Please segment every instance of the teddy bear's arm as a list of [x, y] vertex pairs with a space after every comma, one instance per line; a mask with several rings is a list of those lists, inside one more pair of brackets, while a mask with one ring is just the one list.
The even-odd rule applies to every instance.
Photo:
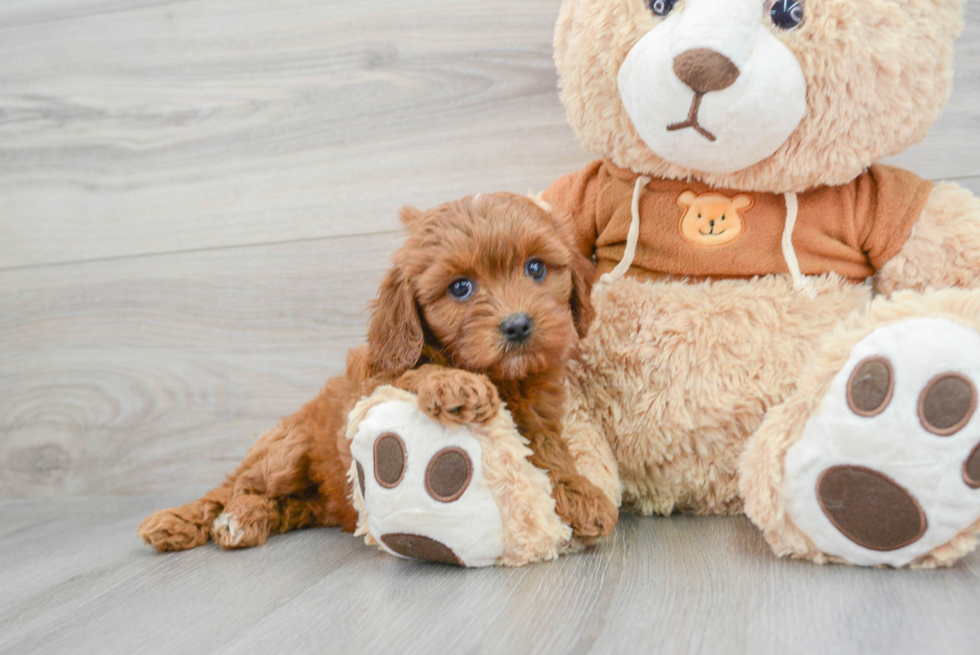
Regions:
[[921, 291], [929, 287], [936, 288], [956, 287], [967, 288], [980, 287], [980, 200], [967, 190], [947, 182], [934, 188], [921, 215], [915, 224], [909, 237], [896, 255], [880, 268], [875, 277], [875, 288], [878, 293], [888, 295], [899, 290], [908, 289]]
[[586, 256], [591, 258], [594, 254], [597, 237], [597, 204], [601, 184], [600, 180], [601, 160], [596, 160], [582, 170], [565, 176], [556, 181], [541, 194], [541, 199], [545, 201], [556, 218], [573, 229], [575, 237], [575, 246]]

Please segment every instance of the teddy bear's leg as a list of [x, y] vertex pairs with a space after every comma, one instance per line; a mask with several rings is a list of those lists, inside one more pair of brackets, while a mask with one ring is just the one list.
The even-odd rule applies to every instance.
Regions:
[[[580, 472], [576, 459], [564, 434], [562, 416], [555, 416], [553, 420], [538, 421], [532, 408], [519, 404], [509, 408], [516, 423], [531, 419], [534, 426], [520, 432], [532, 450], [528, 458], [533, 466], [546, 472], [550, 481], [557, 515], [571, 527], [576, 540], [588, 546], [611, 534], [618, 520], [618, 503]], [[424, 365], [401, 376], [394, 386], [416, 394], [420, 408], [432, 419], [444, 425], [485, 424], [498, 415], [502, 403], [498, 390], [488, 378], [467, 371], [434, 365]], [[579, 451], [602, 445], [597, 436], [593, 434], [591, 439], [580, 438]]]
[[394, 387], [382, 387], [358, 404], [349, 416], [348, 433], [353, 460], [349, 474], [353, 491], [352, 500], [359, 513], [357, 534], [395, 556], [473, 567], [496, 565], [520, 565], [553, 558], [569, 546], [571, 531], [557, 516], [547, 475], [526, 461], [530, 452], [506, 410], [500, 408], [486, 423], [448, 424], [433, 419], [420, 405], [417, 395]]
[[604, 436], [584, 391], [590, 381], [580, 362], [574, 361], [569, 363], [568, 394], [563, 431], [563, 438], [579, 472], [604, 493], [615, 507], [619, 508], [622, 503], [623, 489], [616, 460], [608, 441]]
[[923, 293], [907, 291], [876, 299], [866, 311], [853, 315], [830, 336], [787, 400], [769, 411], [761, 427], [748, 443], [740, 464], [740, 487], [748, 516], [762, 529], [776, 553], [824, 562], [830, 560], [862, 565], [919, 566], [946, 566], [974, 548], [980, 524], [980, 417], [976, 413], [980, 383], [980, 291], [950, 289]]
[[[871, 290], [863, 285], [848, 284], [832, 276], [813, 279], [814, 299], [795, 292], [789, 276], [769, 276], [755, 281], [677, 282], [648, 283], [624, 277], [595, 296], [597, 317], [580, 347], [580, 356], [570, 367], [567, 429], [574, 454], [578, 437], [585, 444], [594, 443], [596, 433], [606, 441], [588, 461], [602, 461], [606, 447], [614, 454], [616, 464], [593, 467], [607, 483], [595, 482], [610, 494], [617, 493], [622, 482], [622, 506], [643, 514], [684, 512], [703, 514], [742, 513], [737, 477], [738, 461], [748, 437], [758, 429], [768, 408], [780, 403], [795, 386], [801, 370], [824, 335], [851, 312], [868, 304]], [[587, 476], [590, 467], [579, 464]]]

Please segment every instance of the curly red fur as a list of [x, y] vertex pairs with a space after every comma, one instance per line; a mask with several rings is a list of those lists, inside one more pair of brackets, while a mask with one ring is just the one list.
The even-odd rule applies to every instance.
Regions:
[[[418, 394], [420, 407], [441, 423], [486, 422], [505, 404], [533, 450], [532, 463], [549, 472], [558, 513], [585, 542], [610, 533], [618, 520], [616, 508], [598, 489], [579, 474], [561, 437], [566, 363], [593, 316], [590, 298], [591, 263], [569, 246], [571, 242], [547, 212], [528, 199], [511, 194], [477, 195], [426, 212], [405, 208], [401, 217], [410, 232], [382, 283], [368, 329], [368, 344], [350, 351], [344, 375], [329, 380], [315, 399], [260, 438], [225, 484], [184, 507], [159, 511], [144, 520], [137, 533], [161, 552], [197, 547], [212, 538], [227, 549], [264, 544], [269, 535], [309, 526], [339, 526], [353, 532], [357, 520], [346, 475], [351, 463], [345, 422], [356, 401], [389, 383]], [[504, 317], [525, 312], [534, 323], [530, 338], [519, 345], [507, 340], [500, 327]], [[464, 276], [476, 286], [471, 298], [459, 302], [448, 293], [449, 285]], [[538, 282], [524, 273], [529, 259], [541, 260], [548, 274]]]

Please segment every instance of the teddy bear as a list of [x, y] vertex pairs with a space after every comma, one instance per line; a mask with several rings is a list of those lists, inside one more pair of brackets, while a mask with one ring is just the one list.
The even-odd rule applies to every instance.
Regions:
[[877, 162], [920, 141], [940, 114], [951, 91], [953, 43], [962, 28], [962, 0], [563, 0], [555, 33], [555, 60], [568, 119], [583, 146], [601, 158], [547, 187], [538, 200], [573, 232], [577, 248], [596, 261], [595, 319], [571, 368], [564, 436], [580, 470], [625, 511], [659, 514], [747, 514], [778, 556], [866, 566], [946, 567], [973, 549], [980, 526], [980, 419], [977, 415], [980, 356], [980, 201], [955, 184], [936, 184]]
[[777, 555], [871, 566], [947, 566], [974, 548], [980, 521], [980, 420], [975, 416], [980, 354], [980, 201], [955, 184], [935, 184], [876, 162], [921, 140], [941, 112], [951, 90], [953, 42], [963, 26], [960, 0], [774, 0], [563, 0], [555, 36], [555, 57], [568, 118], [583, 146], [603, 158], [553, 184], [541, 197], [575, 227], [579, 247], [598, 260], [597, 318], [574, 367], [568, 434], [584, 470], [622, 485], [622, 505], [642, 513], [747, 514]]

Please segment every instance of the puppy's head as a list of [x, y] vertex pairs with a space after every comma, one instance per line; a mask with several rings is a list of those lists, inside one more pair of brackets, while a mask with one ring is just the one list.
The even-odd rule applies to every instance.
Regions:
[[496, 379], [518, 379], [562, 364], [573, 351], [577, 338], [585, 333], [593, 315], [590, 299], [591, 262], [572, 248], [571, 242], [550, 214], [529, 199], [509, 193], [475, 195], [423, 212], [406, 208], [401, 214], [410, 236], [393, 257], [394, 265], [384, 280], [367, 335], [378, 368], [397, 374], [418, 364], [426, 342], [442, 351], [456, 367], [486, 373]]

